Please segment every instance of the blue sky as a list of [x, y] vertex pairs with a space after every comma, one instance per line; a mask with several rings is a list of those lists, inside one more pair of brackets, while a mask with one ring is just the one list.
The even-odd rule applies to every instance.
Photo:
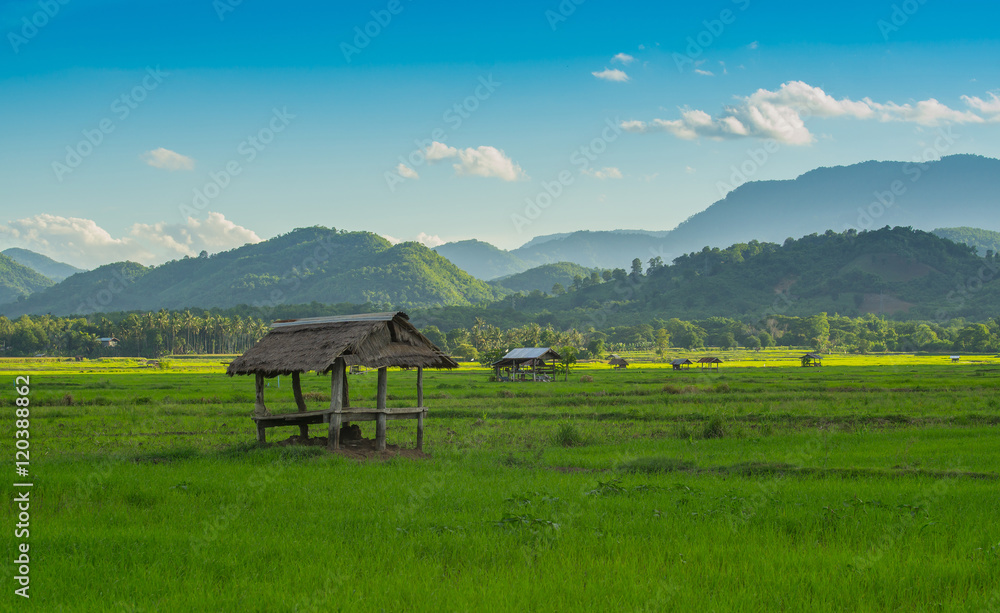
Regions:
[[[400, 240], [449, 241], [475, 237], [511, 249], [542, 233], [621, 228], [668, 230], [746, 180], [790, 179], [815, 167], [964, 153], [1000, 156], [1000, 42], [995, 25], [1000, 9], [988, 2], [767, 3], [748, 0], [677, 4], [590, 0], [475, 4], [410, 1], [338, 2], [39, 0], [0, 3], [0, 110], [7, 119], [0, 149], [0, 247], [23, 246], [86, 267], [126, 258], [153, 264], [203, 250], [217, 251], [313, 224], [372, 231]], [[943, 131], [953, 137], [945, 149], [933, 145]]]

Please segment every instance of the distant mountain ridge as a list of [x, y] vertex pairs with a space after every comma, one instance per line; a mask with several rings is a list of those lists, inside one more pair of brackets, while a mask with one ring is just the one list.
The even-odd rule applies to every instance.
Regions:
[[131, 262], [115, 263], [75, 275], [24, 300], [0, 306], [0, 312], [9, 316], [50, 312], [57, 315], [110, 311], [228, 307], [244, 304], [265, 308], [286, 304], [329, 303], [378, 303], [400, 308], [419, 306], [465, 305], [494, 300], [507, 293], [461, 271], [449, 261], [419, 243], [390, 244], [386, 239], [369, 232], [341, 232], [323, 227], [301, 228], [266, 241], [206, 257], [178, 259], [153, 268]]
[[[668, 263], [677, 257], [709, 247], [723, 247], [752, 240], [774, 242], [824, 231], [871, 230], [887, 226], [907, 226], [926, 231], [944, 227], [966, 226], [1000, 231], [1000, 159], [962, 154], [924, 163], [871, 161], [845, 166], [817, 168], [790, 180], [752, 181], [739, 186], [722, 199], [668, 231], [629, 230], [577, 232], [536, 237], [515, 250], [503, 251], [480, 241], [456, 251], [454, 242], [435, 248], [461, 268], [483, 279], [523, 271], [540, 264], [564, 261], [587, 267], [627, 268], [634, 257], [644, 262], [659, 256]], [[502, 261], [503, 274], [490, 267]]]
[[55, 260], [44, 255], [23, 248], [7, 248], [2, 253], [22, 265], [32, 269], [56, 283], [84, 270]]

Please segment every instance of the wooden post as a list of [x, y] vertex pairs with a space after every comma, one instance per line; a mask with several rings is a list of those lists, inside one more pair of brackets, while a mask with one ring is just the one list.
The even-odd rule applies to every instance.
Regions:
[[424, 406], [423, 401], [423, 367], [417, 367], [417, 407], [419, 408]]
[[417, 450], [422, 451], [423, 444], [424, 426], [424, 416], [427, 411], [423, 411], [418, 414], [417, 419], [417, 439], [416, 443], [417, 447]]
[[[304, 412], [307, 410], [301, 390], [300, 373], [296, 372], [292, 372], [292, 378], [293, 394], [299, 412]], [[300, 438], [308, 438], [308, 424], [300, 424]]]
[[256, 397], [254, 414], [262, 416], [269, 414], [264, 402], [264, 376], [260, 373], [256, 373], [255, 380]]
[[386, 420], [387, 382], [387, 367], [378, 368], [377, 395], [377, 401], [376, 403], [378, 411], [376, 425], [376, 451], [384, 451], [386, 447]]
[[337, 358], [335, 361], [331, 371], [331, 401], [330, 408], [333, 412], [330, 416], [328, 431], [328, 448], [335, 450], [339, 450], [339, 443], [340, 429], [342, 424], [343, 392], [345, 381], [345, 364], [343, 358]]
[[[343, 376], [343, 383], [342, 408], [350, 408], [349, 389], [349, 379], [347, 376]], [[345, 363], [344, 368], [346, 372], [347, 367]]]
[[258, 421], [256, 425], [257, 427], [257, 437], [258, 443], [262, 444], [266, 442], [265, 428], [263, 424]]
[[382, 451], [386, 449], [386, 425], [387, 421], [385, 412], [377, 412], [376, 431], [376, 451]]

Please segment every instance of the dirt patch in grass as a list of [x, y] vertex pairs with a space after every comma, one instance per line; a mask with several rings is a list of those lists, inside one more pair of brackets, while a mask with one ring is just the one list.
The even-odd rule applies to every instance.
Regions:
[[[375, 440], [362, 438], [353, 440], [341, 441], [340, 450], [329, 452], [348, 458], [358, 460], [385, 460], [397, 457], [401, 457], [409, 459], [424, 459], [431, 458], [430, 454], [414, 449], [402, 448], [397, 445], [387, 444], [385, 450], [379, 452], [375, 448]], [[274, 443], [279, 446], [291, 446], [296, 445], [326, 447], [328, 441], [328, 437], [301, 437], [294, 434], [287, 439]]]

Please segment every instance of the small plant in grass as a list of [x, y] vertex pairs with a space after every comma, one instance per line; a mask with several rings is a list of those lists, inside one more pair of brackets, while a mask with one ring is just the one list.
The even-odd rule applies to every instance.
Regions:
[[583, 444], [585, 441], [583, 436], [574, 424], [562, 424], [554, 435], [554, 442], [565, 447], [569, 447]]
[[592, 383], [594, 380], [592, 376], [588, 375], [585, 375], [580, 377], [580, 382], [583, 383]]
[[706, 439], [721, 438], [725, 437], [725, 428], [721, 417], [717, 415], [711, 418], [704, 426], [702, 432], [702, 438]]

